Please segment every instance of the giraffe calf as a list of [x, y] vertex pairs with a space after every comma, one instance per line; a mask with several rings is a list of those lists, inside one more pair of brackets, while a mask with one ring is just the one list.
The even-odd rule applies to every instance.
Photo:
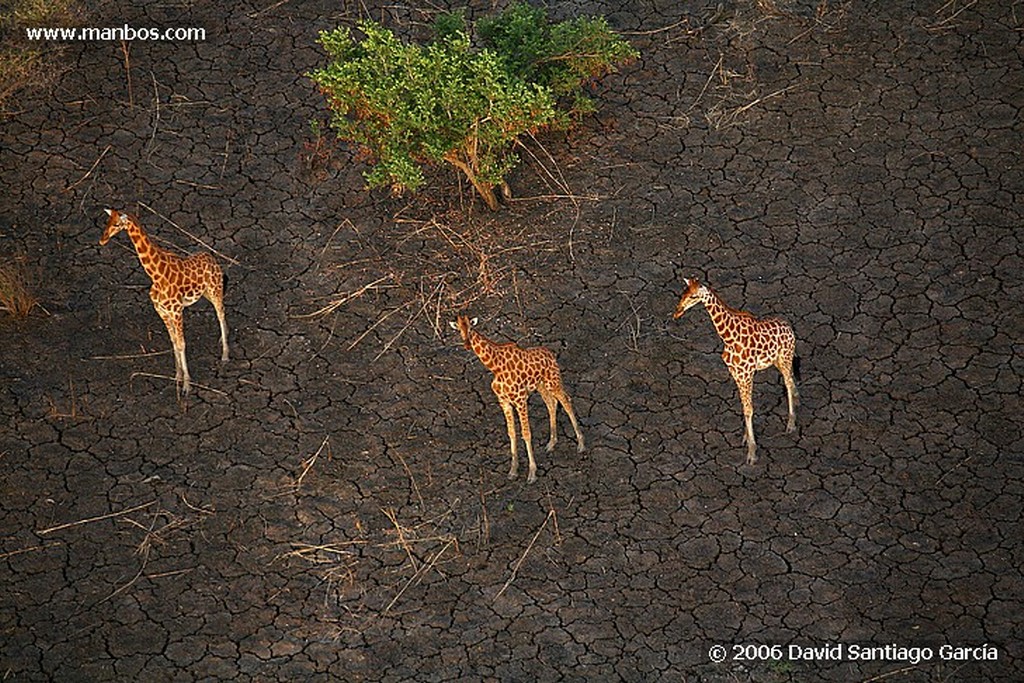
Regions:
[[472, 328], [478, 320], [461, 316], [448, 324], [460, 333], [465, 348], [474, 352], [479, 359], [494, 375], [491, 386], [505, 415], [511, 453], [510, 479], [517, 477], [518, 465], [517, 444], [513, 408], [518, 412], [521, 433], [526, 445], [529, 465], [528, 484], [537, 480], [527, 405], [529, 396], [535, 391], [540, 393], [547, 407], [550, 425], [550, 436], [546, 450], [551, 453], [557, 442], [557, 408], [560, 403], [568, 415], [575, 431], [578, 452], [584, 452], [585, 446], [570, 399], [562, 384], [560, 372], [555, 356], [549, 349], [541, 347], [523, 348], [513, 343], [498, 344], [488, 339]]

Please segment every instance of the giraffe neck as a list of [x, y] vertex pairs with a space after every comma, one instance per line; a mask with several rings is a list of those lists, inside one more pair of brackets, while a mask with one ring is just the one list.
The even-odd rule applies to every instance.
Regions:
[[164, 259], [165, 251], [152, 243], [142, 228], [133, 221], [129, 221], [125, 230], [132, 241], [142, 266], [151, 280], [156, 280], [159, 274], [158, 264]]
[[701, 299], [719, 336], [727, 345], [738, 340], [738, 326], [733, 324], [736, 318], [746, 315], [742, 312], [734, 309], [725, 304], [715, 292], [709, 288], [703, 287], [701, 291]]
[[498, 369], [500, 365], [498, 361], [502, 354], [498, 344], [488, 339], [478, 332], [470, 329], [469, 338], [470, 347], [485, 367], [494, 372]]

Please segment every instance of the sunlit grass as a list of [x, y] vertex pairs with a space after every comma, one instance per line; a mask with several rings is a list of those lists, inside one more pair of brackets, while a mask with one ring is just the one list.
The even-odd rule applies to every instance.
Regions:
[[25, 319], [38, 303], [30, 288], [28, 274], [23, 262], [19, 259], [5, 259], [0, 262], [0, 311], [5, 311], [17, 319]]
[[45, 87], [52, 85], [66, 69], [59, 58], [65, 47], [58, 43], [41, 43], [34, 45], [25, 39], [23, 32], [25, 28], [38, 27], [57, 27], [72, 26], [81, 21], [83, 14], [77, 0], [13, 0], [0, 9], [0, 91], [0, 117], [5, 112], [16, 109], [17, 94], [25, 88], [32, 86]]

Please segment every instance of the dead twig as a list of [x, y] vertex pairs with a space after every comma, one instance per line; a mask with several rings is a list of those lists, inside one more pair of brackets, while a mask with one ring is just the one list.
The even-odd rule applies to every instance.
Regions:
[[[963, 12], [971, 8], [977, 4], [978, 0], [972, 0], [962, 7], [940, 21], [927, 27], [926, 30], [933, 31], [940, 31], [952, 28], [952, 22]], [[955, 6], [956, 0], [950, 0], [937, 10], [934, 14], [938, 14], [944, 11], [951, 5]]]
[[[152, 373], [137, 371], [139, 372], [133, 372], [130, 376], [130, 381], [137, 377], [146, 377], [171, 381], [177, 383], [177, 378], [170, 376], [156, 373]], [[192, 381], [191, 386], [202, 389], [226, 397], [228, 396], [227, 392], [202, 384]]]
[[150, 357], [170, 354], [172, 350], [168, 350], [164, 351], [158, 351], [135, 354], [109, 355], [104, 355], [88, 357], [87, 360], [125, 360], [145, 358]]
[[[153, 537], [153, 530], [161, 513], [158, 511], [154, 516], [142, 540], [136, 550], [136, 554], [141, 555], [142, 559], [141, 565], [134, 577], [101, 600], [96, 604], [101, 604], [111, 599], [120, 593], [126, 590], [136, 583], [143, 575], [148, 562], [150, 550], [152, 546], [151, 538]], [[143, 526], [132, 520], [128, 521], [138, 526]]]
[[129, 53], [127, 41], [121, 39], [121, 47], [126, 75], [127, 87], [130, 107], [134, 108], [132, 81], [130, 71], [130, 66]]
[[415, 570], [418, 570], [418, 561], [412, 552], [411, 547], [405, 535], [405, 530], [397, 520], [397, 514], [393, 508], [382, 509], [382, 511], [392, 524], [396, 535], [397, 543], [405, 551], [410, 563]]
[[623, 321], [616, 330], [617, 331], [625, 326], [628, 330], [631, 342], [628, 347], [635, 352], [639, 352], [639, 339], [641, 335], [642, 324], [642, 320], [639, 314], [640, 310], [627, 292], [619, 291], [624, 297], [632, 312], [633, 321], [631, 322], [628, 318]]
[[158, 501], [154, 500], [147, 503], [143, 504], [117, 512], [79, 520], [37, 531], [37, 534], [44, 535], [57, 531], [73, 527], [113, 518], [121, 517], [146, 508]]
[[486, 493], [483, 486], [485, 478], [481, 468], [478, 472], [480, 485], [479, 488], [479, 495], [481, 510], [481, 522], [479, 530], [478, 542], [479, 547], [483, 547], [490, 540], [490, 525], [489, 516], [487, 511], [486, 498]]
[[399, 460], [409, 479], [414, 492], [419, 502], [420, 509], [425, 510], [424, 500], [417, 484], [416, 480], [404, 458], [403, 458], [401, 454], [396, 452], [395, 455]]
[[693, 110], [706, 92], [711, 82], [714, 78], [716, 73], [720, 70], [724, 59], [724, 54], [720, 54], [719, 60], [709, 75], [704, 85], [693, 102], [687, 110], [688, 113]]
[[365, 294], [367, 291], [379, 289], [380, 284], [392, 278], [390, 274], [377, 278], [377, 279], [355, 290], [336, 299], [329, 304], [311, 313], [301, 314], [290, 316], [295, 319], [306, 319], [326, 315], [333, 312], [345, 304]]
[[517, 575], [519, 569], [534, 545], [537, 539], [548, 523], [554, 516], [554, 509], [551, 507], [544, 521], [532, 538], [523, 553], [513, 567], [511, 575], [494, 597], [492, 601], [497, 601], [513, 582]]
[[265, 13], [275, 9], [285, 4], [291, 0], [279, 0], [279, 1], [262, 9], [255, 12], [249, 13], [249, 18], [255, 18], [260, 16]]
[[324, 439], [317, 451], [303, 463], [303, 469], [299, 476], [295, 482], [295, 488], [298, 489], [302, 484], [304, 478], [312, 468], [320, 454], [329, 443], [330, 435], [324, 437]]
[[[408, 329], [426, 310], [433, 299], [433, 292], [429, 299], [424, 299], [422, 304], [418, 310], [409, 318], [404, 326], [387, 342], [384, 345], [380, 352], [374, 358], [375, 362], [389, 350]], [[434, 291], [434, 293], [440, 292], [445, 283], [443, 276]]]
[[339, 543], [315, 544], [310, 544], [299, 542], [289, 543], [293, 550], [280, 555], [274, 560], [292, 558], [299, 559], [314, 564], [332, 564], [337, 562], [339, 557], [346, 557], [351, 556], [352, 552], [343, 548], [344, 546], [365, 545], [366, 540], [353, 540]]
[[768, 100], [781, 95], [796, 88], [798, 85], [791, 85], [758, 98], [747, 104], [740, 107], [733, 111], [733, 117], [738, 116], [751, 108]]
[[[624, 31], [620, 33], [620, 35], [643, 36], [648, 36], [672, 30], [681, 26], [689, 24], [689, 18], [685, 18], [675, 23], [660, 28], [643, 31]], [[686, 32], [689, 33], [693, 33], [692, 29]]]
[[355, 230], [355, 226], [350, 219], [346, 218], [340, 222], [326, 242], [320, 254], [321, 259], [331, 244], [334, 238], [341, 229], [347, 225]]
[[170, 219], [143, 202], [139, 202], [139, 205], [166, 221], [178, 230], [202, 246], [209, 251], [219, 256], [229, 262], [236, 265], [240, 265], [240, 262], [227, 256], [214, 248], [198, 237], [180, 226]]
[[215, 510], [207, 508], [201, 507], [196, 506], [191, 504], [187, 499], [184, 494], [181, 494], [180, 498], [185, 505], [190, 509], [199, 513], [206, 515], [211, 515], [215, 514]]
[[112, 145], [108, 144], [87, 172], [78, 180], [64, 189], [63, 192], [68, 192], [72, 190], [90, 177], [93, 172], [108, 152], [112, 149]]
[[173, 182], [191, 187], [202, 189], [215, 190], [219, 190], [223, 189], [221, 186], [217, 185], [204, 184], [180, 179], [175, 179]]
[[571, 264], [575, 264], [574, 248], [574, 233], [581, 216], [581, 207], [572, 190], [560, 166], [547, 149], [537, 139], [531, 131], [530, 137], [536, 145], [540, 148], [551, 163], [558, 175], [557, 179], [526, 145], [519, 143], [522, 147], [526, 149], [554, 184], [566, 193], [573, 205], [575, 213], [574, 219], [569, 229], [568, 242], [567, 246]]
[[798, 87], [798, 84], [794, 84], [757, 98], [751, 101], [746, 104], [731, 110], [723, 111], [715, 117], [715, 121], [709, 121], [717, 130], [733, 124], [740, 115], [754, 107], [776, 97], [777, 97]]
[[920, 664], [908, 666], [871, 677], [861, 682], [863, 683], [872, 683], [905, 673], [920, 668]]
[[159, 91], [155, 75], [151, 70], [151, 76], [154, 89], [154, 120], [151, 135], [143, 151], [148, 160], [151, 155], [150, 149], [155, 139], [160, 121], [160, 102]]
[[970, 455], [960, 462], [953, 468], [947, 471], [943, 474], [934, 482], [933, 486], [938, 486], [947, 476], [951, 474], [971, 460], [974, 455]]
[[446, 543], [440, 550], [433, 554], [413, 576], [409, 579], [392, 599], [381, 613], [381, 616], [385, 616], [411, 586], [419, 583], [427, 573], [435, 566], [437, 562], [447, 549], [456, 543], [455, 537], [449, 537]]
[[77, 406], [76, 394], [74, 388], [73, 379], [69, 378], [69, 389], [70, 403], [69, 412], [63, 412], [57, 406], [53, 398], [47, 395], [47, 399], [50, 405], [48, 416], [53, 419], [57, 419], [66, 418], [75, 419], [79, 417]]
[[12, 557], [23, 554], [44, 550], [48, 548], [64, 545], [62, 542], [55, 542], [33, 547], [25, 548], [0, 554], [0, 560], [6, 559]]
[[382, 316], [347, 347], [347, 350], [352, 350], [371, 332], [394, 314], [413, 304], [415, 300], [410, 300], [393, 309]]

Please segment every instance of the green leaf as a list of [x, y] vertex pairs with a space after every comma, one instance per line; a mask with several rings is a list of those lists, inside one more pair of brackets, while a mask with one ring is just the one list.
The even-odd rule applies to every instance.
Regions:
[[594, 109], [593, 101], [583, 95], [583, 85], [637, 55], [629, 44], [614, 34], [603, 19], [581, 19], [549, 24], [545, 10], [519, 2], [497, 16], [477, 22], [481, 48], [474, 48], [462, 13], [441, 14], [434, 23], [435, 39], [425, 44], [406, 43], [378, 22], [364, 21], [358, 25], [359, 39], [346, 27], [320, 33], [320, 41], [329, 58], [327, 65], [308, 74], [324, 94], [332, 113], [330, 123], [339, 138], [355, 143], [374, 164], [366, 174], [368, 185], [414, 190], [424, 183], [423, 165], [447, 162], [462, 170], [478, 190], [500, 184], [520, 160], [511, 151], [518, 137], [550, 127], [563, 127]]

